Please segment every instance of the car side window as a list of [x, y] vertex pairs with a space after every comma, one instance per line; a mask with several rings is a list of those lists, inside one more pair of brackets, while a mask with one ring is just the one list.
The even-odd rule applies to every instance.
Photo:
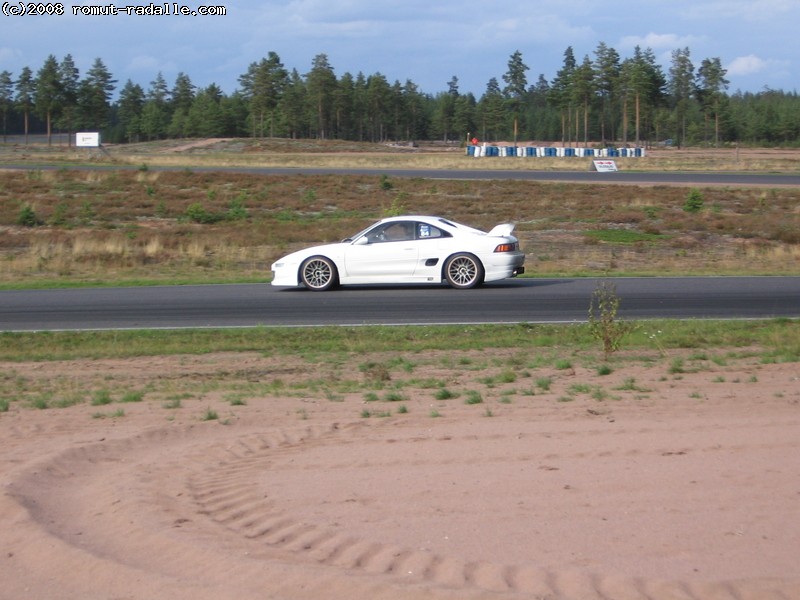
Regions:
[[446, 235], [443, 231], [436, 227], [426, 223], [417, 223], [416, 227], [417, 239], [426, 239], [446, 237]]
[[376, 228], [367, 234], [369, 243], [393, 242], [413, 240], [415, 237], [415, 229], [413, 223], [409, 222], [392, 222]]

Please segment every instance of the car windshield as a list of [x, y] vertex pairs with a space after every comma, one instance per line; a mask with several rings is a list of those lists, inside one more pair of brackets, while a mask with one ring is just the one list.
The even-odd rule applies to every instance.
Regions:
[[371, 229], [377, 225], [374, 223], [373, 224], [357, 233], [342, 240], [344, 242], [350, 242], [354, 241], [358, 239], [364, 235]]

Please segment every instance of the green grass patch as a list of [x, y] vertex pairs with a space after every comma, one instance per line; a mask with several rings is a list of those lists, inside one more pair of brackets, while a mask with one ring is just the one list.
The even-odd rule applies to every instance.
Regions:
[[219, 417], [217, 412], [210, 408], [208, 408], [202, 416], [201, 419], [203, 421], [207, 421], [218, 420]]
[[465, 404], [470, 405], [478, 404], [483, 403], [483, 398], [480, 392], [472, 390], [467, 392], [465, 399]]
[[450, 390], [447, 388], [441, 388], [435, 392], [434, 396], [436, 400], [447, 400], [457, 398], [459, 394]]
[[662, 234], [649, 233], [623, 229], [603, 229], [601, 230], [592, 230], [584, 231], [583, 235], [592, 241], [621, 244], [631, 244], [660, 241], [666, 237]]
[[[197, 355], [215, 352], [258, 352], [267, 355], [340, 358], [344, 355], [389, 352], [414, 353], [433, 350], [453, 352], [516, 348], [524, 352], [535, 346], [537, 354], [548, 355], [541, 349], [550, 348], [552, 364], [559, 370], [572, 368], [573, 360], [555, 357], [568, 349], [571, 357], [586, 352], [596, 353], [598, 348], [587, 324], [564, 325], [536, 324], [513, 325], [271, 328], [108, 331], [74, 332], [0, 332], [0, 360], [7, 362], [116, 358], [168, 355]], [[757, 347], [763, 362], [800, 362], [800, 319], [774, 319], [758, 321], [715, 321], [709, 320], [657, 321], [656, 326], [662, 332], [657, 343], [644, 333], [635, 331], [625, 338], [621, 350], [658, 353], [663, 349], [691, 349], [746, 348], [750, 352]], [[404, 358], [388, 365], [406, 372], [413, 370], [413, 364]], [[511, 371], [498, 377], [496, 381], [509, 382], [514, 378]], [[679, 372], [685, 366], [677, 360], [670, 370]], [[458, 361], [462, 366], [473, 362]]]

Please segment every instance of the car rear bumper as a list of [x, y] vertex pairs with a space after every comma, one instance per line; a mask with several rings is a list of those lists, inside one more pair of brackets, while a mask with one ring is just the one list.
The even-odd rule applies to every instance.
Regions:
[[486, 260], [484, 265], [485, 271], [484, 281], [494, 281], [517, 276], [518, 275], [524, 273], [524, 267], [525, 255], [521, 252], [511, 252], [507, 253], [497, 253], [493, 254]]

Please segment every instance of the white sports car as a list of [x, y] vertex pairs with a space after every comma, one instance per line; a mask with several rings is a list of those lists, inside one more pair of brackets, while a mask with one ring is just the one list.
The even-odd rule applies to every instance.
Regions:
[[517, 238], [511, 235], [515, 226], [509, 223], [498, 225], [487, 233], [443, 218], [426, 216], [402, 216], [383, 219], [342, 242], [313, 247], [290, 254], [276, 261], [271, 267], [273, 275], [272, 285], [294, 287], [302, 285], [311, 290], [324, 291], [339, 285], [368, 284], [440, 283], [444, 280], [454, 288], [465, 289], [474, 287], [482, 283], [513, 277], [524, 272], [524, 254], [520, 250]]

